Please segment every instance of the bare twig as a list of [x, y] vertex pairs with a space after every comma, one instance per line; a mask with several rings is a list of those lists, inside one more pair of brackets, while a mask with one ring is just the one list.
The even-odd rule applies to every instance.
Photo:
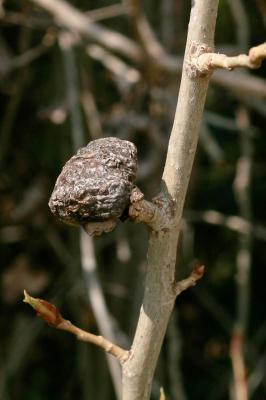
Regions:
[[250, 33], [248, 16], [247, 11], [245, 8], [244, 2], [241, 0], [236, 0], [232, 1], [228, 0], [228, 5], [230, 8], [234, 21], [234, 25], [236, 30], [236, 34], [238, 49], [238, 51], [242, 51], [249, 46]]
[[217, 163], [221, 162], [224, 158], [224, 153], [221, 147], [218, 143], [214, 138], [211, 131], [205, 122], [203, 120], [200, 137], [200, 142], [203, 148], [211, 160]]
[[116, 56], [112, 54], [102, 47], [95, 45], [89, 45], [86, 49], [87, 54], [93, 59], [98, 61], [102, 63], [105, 67], [108, 70], [118, 78], [124, 86], [128, 86], [137, 83], [140, 79], [140, 74], [138, 70], [128, 65], [122, 60]]
[[166, 398], [165, 393], [163, 388], [161, 386], [160, 391], [160, 399], [158, 400], [166, 400]]
[[266, 371], [266, 351], [264, 351], [260, 356], [258, 360], [254, 369], [248, 378], [248, 390], [249, 398], [251, 398], [258, 387], [265, 379]]
[[232, 364], [234, 380], [234, 387], [233, 398], [236, 400], [248, 400], [247, 388], [246, 375], [246, 371], [245, 364], [243, 356], [244, 350], [244, 342], [242, 332], [234, 330], [233, 335], [231, 339], [230, 353]]
[[124, 55], [140, 61], [141, 57], [141, 53], [139, 48], [133, 41], [118, 33], [103, 27], [92, 21], [84, 14], [63, 0], [31, 0], [36, 4], [40, 6], [52, 14], [58, 24], [89, 38], [113, 51], [123, 52]]
[[240, 216], [232, 215], [226, 215], [222, 213], [215, 210], [195, 211], [190, 210], [185, 212], [185, 218], [193, 222], [202, 222], [210, 224], [224, 227], [240, 234], [244, 235], [252, 233], [253, 236], [260, 240], [266, 241], [266, 227], [258, 224], [254, 224], [244, 218]]
[[174, 12], [177, 7], [182, 8], [181, 4], [176, 3], [174, 0], [165, 0], [161, 2], [161, 7], [160, 11], [161, 17], [161, 30], [162, 42], [164, 46], [167, 50], [171, 50], [171, 49], [173, 45], [173, 41], [176, 35], [176, 29], [175, 18], [175, 14]]
[[174, 289], [177, 297], [182, 291], [186, 290], [191, 287], [196, 285], [197, 281], [201, 279], [204, 273], [204, 271], [205, 267], [202, 265], [198, 265], [194, 267], [190, 275], [186, 278], [176, 283]]
[[45, 35], [42, 41], [39, 45], [26, 51], [22, 54], [18, 56], [6, 60], [4, 59], [2, 60], [0, 66], [0, 74], [3, 75], [9, 73], [15, 69], [22, 68], [27, 66], [49, 50], [51, 46], [55, 43], [55, 36], [54, 32], [50, 31]]
[[182, 339], [178, 324], [177, 312], [175, 309], [172, 314], [166, 334], [166, 339], [168, 344], [167, 349], [167, 366], [169, 381], [168, 391], [170, 392], [172, 398], [180, 400], [186, 400], [187, 398], [185, 391], [182, 374], [181, 364], [182, 356]]
[[89, 84], [89, 81], [87, 75], [87, 71], [83, 67], [82, 74], [82, 92], [81, 101], [85, 115], [86, 119], [87, 126], [90, 133], [90, 137], [93, 139], [97, 139], [103, 136], [100, 114], [93, 94]]
[[229, 57], [223, 54], [212, 53], [210, 52], [205, 52], [198, 57], [194, 59], [195, 62], [193, 62], [193, 57], [192, 57], [191, 61], [194, 65], [198, 74], [203, 76], [209, 73], [215, 69], [220, 68], [224, 69], [231, 70], [237, 67], [243, 67], [252, 69], [256, 69], [260, 67], [262, 62], [266, 57], [266, 42], [262, 44], [255, 47], [251, 48], [248, 55], [244, 54], [239, 55], [234, 57]]
[[[237, 120], [240, 130], [240, 139], [241, 153], [237, 165], [236, 175], [234, 183], [235, 196], [238, 204], [241, 217], [252, 224], [251, 205], [251, 186], [253, 155], [253, 141], [249, 134], [249, 120], [247, 111], [244, 106], [238, 110]], [[249, 283], [251, 263], [252, 231], [248, 231], [243, 235], [239, 237], [239, 250], [237, 256], [237, 275], [236, 279], [238, 294], [237, 321], [236, 322], [239, 330], [241, 328], [244, 337], [246, 332], [249, 319], [249, 304], [250, 296]]]
[[238, 131], [238, 127], [234, 119], [215, 113], [211, 111], [205, 110], [204, 113], [204, 119], [206, 123], [224, 130], [234, 131]]
[[101, 336], [98, 336], [83, 330], [74, 325], [69, 321], [63, 318], [58, 309], [52, 304], [48, 302], [41, 299], [30, 297], [26, 291], [24, 291], [24, 302], [32, 306], [36, 311], [38, 315], [43, 319], [51, 326], [57, 329], [66, 331], [75, 335], [77, 339], [86, 342], [91, 343], [101, 348], [112, 355], [116, 358], [122, 363], [128, 358], [129, 352], [116, 345], [105, 338]]
[[96, 21], [113, 18], [116, 17], [127, 14], [126, 13], [126, 11], [122, 4], [118, 3], [107, 6], [87, 11], [86, 13], [92, 21]]
[[141, 4], [140, 0], [122, 0], [133, 24], [138, 40], [141, 45], [143, 49], [145, 54], [155, 62], [163, 57], [167, 57], [167, 55], [162, 47], [156, 38], [153, 31], [150, 26], [144, 14], [142, 13], [140, 4]]
[[[129, 58], [133, 62], [138, 64], [142, 62], [144, 58], [143, 50], [135, 42], [116, 32], [110, 30], [102, 26], [95, 22], [90, 21], [89, 18], [80, 12], [74, 7], [62, 0], [31, 0], [52, 14], [59, 25], [65, 27], [82, 35], [109, 49]], [[255, 95], [261, 97], [266, 97], [266, 83], [264, 79], [252, 76], [242, 73], [232, 73], [230, 77], [222, 71], [218, 71], [212, 77], [212, 82], [218, 85], [229, 89], [234, 92], [241, 93], [248, 95]], [[174, 56], [164, 52], [164, 56], [155, 60], [161, 69], [174, 76], [181, 74], [183, 62], [183, 58]], [[153, 39], [156, 37], [153, 34]], [[204, 37], [202, 41], [204, 42]]]
[[[233, 369], [234, 400], [248, 400], [248, 392], [246, 376], [245, 356], [244, 356], [246, 336], [249, 319], [250, 297], [250, 280], [251, 260], [252, 234], [249, 230], [246, 234], [239, 237], [239, 245], [236, 264], [237, 269], [236, 274], [237, 303], [236, 320], [232, 335], [231, 352], [230, 351]], [[247, 110], [243, 106], [238, 110], [237, 121], [240, 131], [240, 137], [241, 153], [237, 165], [236, 175], [234, 183], [235, 196], [239, 207], [240, 215], [251, 223], [251, 198], [250, 191], [252, 168], [253, 146], [252, 139], [249, 134], [249, 120]]]
[[70, 32], [62, 31], [59, 36], [59, 44], [62, 52], [67, 85], [66, 86], [66, 93], [67, 97], [70, 116], [71, 129], [73, 148], [75, 151], [83, 145], [84, 145], [85, 136], [83, 131], [83, 127], [82, 123], [80, 106], [79, 83], [78, 72], [76, 64], [74, 48], [75, 42], [75, 36]]
[[237, 97], [242, 96], [240, 97], [247, 96], [254, 96], [264, 98], [266, 97], [266, 83], [265, 79], [253, 76], [249, 74], [245, 71], [239, 72], [241, 71], [233, 71], [229, 74], [224, 71], [220, 69], [215, 71], [212, 77], [211, 82], [221, 87], [228, 89], [232, 93], [234, 93]]
[[[87, 294], [91, 304], [99, 330], [103, 336], [108, 337], [113, 343], [115, 340], [114, 327], [112, 321], [111, 315], [109, 314], [96, 268], [96, 261], [92, 239], [82, 230], [80, 234], [81, 264], [86, 286]], [[108, 356], [107, 360], [112, 378], [117, 397], [119, 400], [121, 396], [121, 372], [116, 360]]]

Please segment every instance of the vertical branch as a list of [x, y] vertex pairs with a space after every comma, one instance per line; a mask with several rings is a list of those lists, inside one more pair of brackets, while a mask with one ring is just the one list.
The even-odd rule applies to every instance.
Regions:
[[[111, 320], [108, 312], [106, 306], [99, 281], [96, 271], [96, 263], [92, 239], [82, 231], [80, 238], [81, 262], [82, 269], [84, 274], [87, 291], [88, 296], [101, 334], [111, 340], [115, 341]], [[73, 148], [77, 149], [83, 145], [85, 137], [82, 121], [81, 114], [78, 87], [78, 71], [74, 53], [73, 54], [74, 36], [69, 32], [61, 32], [59, 40], [63, 55], [67, 84], [67, 95], [69, 103], [69, 107]], [[117, 398], [120, 399], [121, 395], [121, 375], [119, 363], [107, 353], [106, 355], [108, 364]]]
[[100, 115], [97, 105], [88, 81], [87, 74], [84, 67], [82, 73], [82, 95], [81, 100], [85, 116], [86, 123], [92, 139], [97, 139], [103, 137], [103, 133], [101, 124]]
[[176, 26], [174, 23], [174, 15], [173, 15], [176, 3], [172, 0], [162, 0], [161, 3], [160, 9], [161, 13], [161, 28], [162, 42], [167, 51], [170, 51], [172, 47], [174, 36], [175, 38]]
[[84, 136], [82, 124], [81, 115], [79, 104], [79, 95], [78, 72], [76, 66], [75, 56], [74, 52], [73, 47], [75, 43], [75, 36], [70, 32], [64, 31], [59, 34], [59, 43], [62, 51], [65, 71], [67, 88], [67, 94], [68, 104], [70, 115], [70, 120], [72, 136], [73, 145], [74, 151], [81, 147], [84, 143]]
[[229, 0], [228, 3], [229, 6], [233, 17], [236, 29], [236, 36], [237, 42], [239, 49], [240, 52], [245, 51], [246, 49], [249, 45], [250, 34], [248, 17], [242, 0], [237, 0], [231, 1]]
[[168, 361], [167, 365], [169, 380], [169, 391], [173, 399], [183, 400], [187, 400], [183, 380], [181, 368], [181, 353], [182, 341], [181, 336], [179, 331], [177, 313], [174, 311], [170, 320], [167, 332], [168, 348]]
[[[190, 78], [185, 67], [183, 71], [178, 101], [173, 128], [171, 134], [163, 177], [163, 192], [165, 197], [173, 203], [173, 224], [168, 231], [163, 232], [151, 233], [149, 241], [147, 271], [144, 296], [143, 302], [129, 360], [123, 364], [123, 400], [145, 400], [149, 399], [153, 375], [168, 322], [176, 297], [173, 287], [175, 279], [176, 252], [179, 232], [179, 226], [191, 171], [196, 149], [204, 104], [210, 76], [202, 78]], [[192, 7], [190, 19], [184, 65], [188, 62], [190, 54], [192, 41], [203, 43], [208, 46], [213, 46], [213, 42], [218, 4], [218, 0], [195, 0]]]
[[[10, 98], [5, 111], [2, 110], [2, 123], [0, 127], [0, 162], [4, 161], [8, 148], [10, 140], [11, 140], [12, 132], [15, 122], [16, 115], [21, 104], [22, 99], [24, 91], [29, 75], [27, 70], [22, 69], [17, 79], [14, 92]], [[19, 39], [19, 49], [22, 54], [29, 47], [31, 39], [31, 33], [26, 29], [22, 27]], [[1, 54], [1, 58], [4, 56]], [[1, 13], [1, 6], [0, 11]]]
[[[115, 338], [113, 326], [109, 312], [108, 312], [100, 284], [96, 269], [96, 262], [92, 238], [90, 238], [82, 229], [80, 240], [82, 268], [86, 285], [88, 296], [100, 331], [102, 335], [110, 340], [110, 341], [115, 342], [116, 338]], [[119, 364], [117, 360], [108, 354], [106, 354], [108, 364], [116, 393], [117, 399], [121, 399], [121, 373]]]
[[[249, 319], [250, 297], [250, 279], [251, 259], [252, 237], [252, 232], [249, 231], [245, 234], [240, 235], [236, 264], [237, 269], [236, 274], [237, 304], [237, 311], [236, 320], [233, 332], [231, 344], [231, 357], [233, 370], [234, 384], [234, 400], [248, 400], [246, 376], [245, 357], [244, 359], [245, 339]], [[237, 120], [240, 130], [240, 139], [241, 155], [238, 161], [234, 185], [235, 195], [239, 208], [240, 216], [244, 218], [250, 223], [252, 218], [251, 209], [251, 196], [250, 191], [252, 168], [253, 147], [252, 140], [249, 129], [249, 120], [247, 110], [242, 106], [237, 113]]]

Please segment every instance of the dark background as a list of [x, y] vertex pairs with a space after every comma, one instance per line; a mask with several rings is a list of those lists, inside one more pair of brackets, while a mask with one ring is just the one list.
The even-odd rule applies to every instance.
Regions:
[[[92, 309], [81, 265], [79, 245], [80, 239], [79, 229], [64, 225], [51, 215], [47, 203], [60, 170], [77, 148], [100, 136], [115, 136], [133, 141], [138, 148], [139, 160], [138, 184], [148, 199], [158, 193], [177, 98], [180, 75], [158, 70], [148, 59], [139, 63], [108, 50], [103, 59], [97, 59], [94, 42], [56, 24], [51, 15], [29, 1], [1, 1], [0, 30], [0, 258], [0, 400], [116, 399], [105, 356], [101, 350], [77, 341], [68, 334], [54, 330], [35, 317], [33, 311], [22, 302], [24, 289], [34, 296], [49, 299], [59, 306], [64, 316], [85, 329], [98, 333], [97, 306]], [[160, 386], [164, 387], [168, 399], [175, 400], [197, 399], [214, 400], [234, 399], [232, 392], [233, 376], [232, 369], [237, 343], [242, 344], [250, 399], [261, 400], [266, 398], [265, 242], [266, 238], [265, 202], [266, 198], [265, 80], [260, 81], [261, 94], [241, 88], [253, 77], [265, 79], [266, 66], [266, 62], [259, 70], [243, 72], [233, 81], [237, 85], [210, 84], [200, 139], [187, 198], [178, 257], [178, 278], [185, 277], [196, 262], [206, 264], [206, 274], [199, 284], [179, 297], [163, 346], [157, 370], [152, 399], [158, 399]], [[148, 234], [143, 226], [126, 222], [120, 224], [114, 231], [94, 240], [95, 259], [98, 277], [111, 317], [118, 343], [128, 347], [133, 337], [142, 296]], [[216, 45], [218, 51], [236, 55], [265, 40], [266, 5], [264, 0], [232, 2], [221, 0], [217, 24]], [[191, 2], [184, 0], [145, 0], [143, 9], [158, 39], [168, 52], [183, 57]], [[121, 6], [94, 11], [115, 4], [106, 0], [72, 0], [71, 4], [105, 27], [136, 40], [130, 20]], [[122, 73], [118, 64], [108, 55], [123, 63]]]

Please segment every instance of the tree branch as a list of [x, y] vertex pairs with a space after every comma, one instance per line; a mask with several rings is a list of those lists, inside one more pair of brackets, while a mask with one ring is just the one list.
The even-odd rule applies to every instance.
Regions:
[[202, 265], [198, 265], [194, 267], [190, 275], [186, 278], [176, 283], [174, 288], [176, 295], [177, 296], [183, 292], [185, 290], [196, 285], [197, 281], [201, 279], [204, 273], [205, 267]]
[[[138, 324], [129, 359], [123, 365], [123, 400], [145, 400], [149, 399], [153, 375], [169, 318], [175, 302], [176, 292], [173, 288], [175, 276], [176, 253], [179, 231], [179, 224], [181, 217], [192, 166], [196, 149], [204, 104], [209, 81], [209, 77], [197, 79], [190, 79], [184, 69], [182, 76], [178, 102], [174, 123], [170, 139], [167, 158], [162, 183], [162, 190], [165, 196], [173, 205], [173, 224], [168, 231], [151, 232], [149, 242], [147, 271], [143, 304], [141, 308]], [[190, 47], [192, 41], [204, 42], [212, 48], [218, 4], [218, 0], [195, 0], [191, 13], [185, 58], [187, 60]]]
[[122, 363], [128, 358], [129, 352], [125, 350], [108, 340], [102, 336], [98, 336], [83, 330], [74, 325], [70, 321], [64, 320], [55, 328], [66, 331], [75, 335], [78, 340], [90, 343], [95, 345], [101, 348], [108, 353], [112, 355], [116, 358]]
[[[132, 40], [120, 34], [102, 26], [96, 22], [94, 22], [81, 12], [63, 0], [30, 0], [34, 3], [53, 15], [58, 24], [90, 39], [108, 49], [126, 57], [135, 63], [139, 64], [143, 62], [144, 54], [140, 46]], [[261, 97], [266, 97], [266, 83], [264, 79], [238, 72], [234, 72], [229, 76], [222, 70], [215, 73], [212, 77], [213, 83], [231, 90], [234, 92], [239, 92], [248, 95], [253, 95]], [[164, 51], [163, 57], [158, 57], [156, 62], [159, 67], [170, 75], [181, 75], [183, 61], [181, 57], [174, 56]], [[160, 45], [155, 47], [157, 49], [161, 47]], [[155, 40], [154, 34], [151, 39]], [[203, 37], [201, 42], [205, 42]]]
[[58, 24], [71, 30], [79, 33], [84, 36], [86, 36], [98, 43], [111, 50], [121, 52], [127, 57], [140, 61], [141, 57], [141, 52], [139, 47], [131, 40], [119, 33], [107, 29], [89, 19], [90, 18], [63, 0], [32, 0], [33, 2], [52, 14]]
[[169, 230], [171, 226], [171, 205], [167, 199], [162, 195], [158, 195], [152, 202], [145, 200], [142, 192], [136, 187], [132, 191], [130, 199], [129, 218], [133, 221], [139, 223], [144, 223], [151, 229], [155, 232], [158, 232], [164, 230]]
[[194, 66], [199, 76], [204, 76], [209, 73], [216, 69], [220, 68], [224, 69], [231, 70], [237, 67], [245, 67], [251, 69], [256, 69], [260, 67], [262, 62], [266, 57], [266, 42], [255, 47], [251, 48], [248, 55], [242, 54], [233, 57], [229, 57], [224, 54], [220, 54], [208, 52], [206, 52], [197, 57], [192, 58], [191, 62]]
[[98, 336], [83, 330], [74, 325], [69, 321], [63, 318], [59, 311], [57, 307], [50, 303], [44, 300], [36, 298], [31, 297], [25, 290], [24, 292], [25, 297], [23, 301], [33, 307], [36, 311], [38, 316], [42, 318], [48, 325], [57, 329], [66, 331], [75, 335], [78, 340], [90, 343], [95, 345], [101, 348], [107, 352], [111, 354], [119, 360], [121, 364], [129, 357], [129, 352], [125, 350], [108, 340], [102, 336]]

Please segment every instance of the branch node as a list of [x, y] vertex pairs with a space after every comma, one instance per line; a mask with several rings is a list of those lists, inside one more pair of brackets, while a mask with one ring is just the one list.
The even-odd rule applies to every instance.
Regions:
[[195, 41], [191, 41], [191, 44], [189, 50], [188, 59], [185, 67], [188, 77], [192, 79], [199, 77], [204, 77], [208, 76], [211, 72], [208, 66], [209, 65], [207, 65], [203, 67], [199, 65], [198, 64], [198, 60], [201, 55], [208, 53], [212, 53], [213, 49], [207, 45], [206, 44]]
[[195, 42], [191, 42], [188, 60], [186, 68], [187, 73], [190, 78], [204, 77], [211, 73], [216, 69], [225, 69], [230, 71], [238, 67], [243, 67], [251, 69], [256, 69], [260, 67], [262, 62], [266, 57], [266, 42], [250, 49], [248, 54], [240, 54], [236, 56], [230, 57], [224, 54], [214, 53], [203, 44]]
[[140, 189], [136, 187], [133, 188], [130, 198], [130, 204], [128, 214], [130, 220], [139, 223], [144, 223], [152, 230], [156, 232], [162, 231], [170, 229], [171, 223], [172, 207], [169, 201], [163, 193], [161, 193], [154, 198], [151, 202], [144, 199], [144, 196]]
[[190, 275], [186, 278], [174, 284], [174, 291], [176, 296], [178, 296], [180, 293], [189, 288], [196, 285], [199, 280], [203, 277], [205, 269], [205, 266], [203, 265], [196, 265], [193, 269]]

